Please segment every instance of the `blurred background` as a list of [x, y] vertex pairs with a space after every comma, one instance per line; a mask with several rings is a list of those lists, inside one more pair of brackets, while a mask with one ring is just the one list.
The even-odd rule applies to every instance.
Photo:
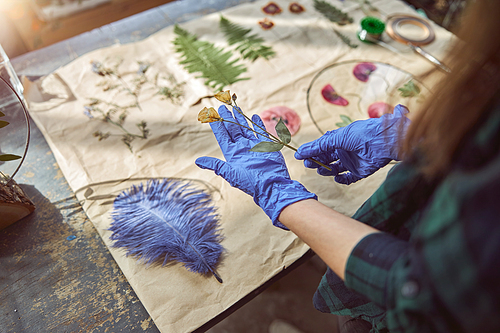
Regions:
[[[10, 58], [44, 47], [124, 18], [175, 0], [25, 0], [0, 0], [0, 43]], [[466, 0], [404, 0], [410, 5], [415, 7], [420, 13], [453, 32], [458, 24], [457, 18], [465, 6]]]
[[10, 58], [44, 47], [124, 18], [160, 5], [167, 3], [173, 0], [48, 0], [0, 0], [0, 43]]

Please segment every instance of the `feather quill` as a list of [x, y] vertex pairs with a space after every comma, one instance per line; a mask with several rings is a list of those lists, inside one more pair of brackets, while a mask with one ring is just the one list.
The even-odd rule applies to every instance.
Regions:
[[187, 183], [176, 180], [150, 180], [145, 187], [142, 183], [134, 186], [118, 195], [114, 202], [114, 209], [111, 215], [112, 221], [109, 230], [113, 232], [110, 238], [113, 242], [113, 247], [126, 249], [126, 255], [131, 256], [148, 265], [161, 261], [163, 266], [169, 262], [174, 261], [182, 263], [190, 271], [203, 274], [212, 273], [221, 284], [222, 281], [215, 269], [224, 250], [220, 242], [223, 238], [219, 226], [219, 218], [208, 194], [202, 190], [194, 188]]

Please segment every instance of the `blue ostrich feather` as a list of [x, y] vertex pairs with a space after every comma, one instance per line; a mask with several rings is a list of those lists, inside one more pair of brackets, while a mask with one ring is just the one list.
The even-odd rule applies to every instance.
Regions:
[[219, 226], [219, 218], [213, 205], [209, 194], [202, 190], [194, 188], [187, 183], [176, 180], [150, 180], [145, 187], [142, 183], [118, 194], [114, 202], [111, 227], [108, 229], [113, 232], [110, 238], [113, 242], [113, 247], [126, 249], [126, 255], [131, 256], [148, 265], [157, 262], [162, 262], [162, 266], [172, 261], [180, 262], [190, 271], [203, 274], [212, 273], [222, 284], [222, 280], [218, 275], [215, 270], [224, 249], [220, 243], [222, 237]]

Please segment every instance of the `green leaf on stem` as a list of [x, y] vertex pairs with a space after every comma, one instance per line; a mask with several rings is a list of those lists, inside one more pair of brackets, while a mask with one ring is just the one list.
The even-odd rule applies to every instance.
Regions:
[[419, 86], [414, 83], [413, 80], [411, 80], [409, 81], [402, 86], [404, 87], [399, 88], [398, 91], [400, 91], [400, 95], [403, 97], [414, 97], [419, 95], [421, 90], [420, 90]]
[[0, 156], [0, 161], [9, 161], [16, 160], [21, 158], [22, 157], [17, 155], [11, 154], [3, 154], [1, 155]]
[[291, 139], [291, 135], [290, 132], [286, 126], [281, 118], [280, 119], [276, 125], [275, 128], [277, 134], [281, 141], [285, 144], [286, 144], [290, 143]]
[[349, 117], [345, 115], [340, 115], [342, 122], [340, 122], [336, 123], [336, 126], [341, 127], [347, 126], [348, 125], [354, 121]]
[[0, 128], [2, 128], [8, 125], [10, 123], [5, 121], [0, 121]]
[[0, 111], [0, 117], [6, 116], [5, 115], [5, 114]]
[[249, 150], [255, 152], [274, 152], [279, 151], [282, 149], [284, 145], [276, 142], [264, 141], [257, 144]]

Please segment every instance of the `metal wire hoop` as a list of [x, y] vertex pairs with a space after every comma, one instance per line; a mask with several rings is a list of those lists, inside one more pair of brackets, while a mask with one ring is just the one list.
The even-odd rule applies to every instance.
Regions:
[[[426, 45], [434, 41], [435, 37], [435, 33], [431, 25], [427, 21], [422, 18], [414, 16], [401, 14], [395, 14], [387, 18], [386, 32], [390, 37], [396, 41], [406, 45], [408, 42], [414, 45], [421, 46]], [[422, 29], [425, 34], [425, 38], [419, 39], [418, 40], [406, 38], [406, 37], [400, 34], [399, 30], [401, 26], [406, 24], [416, 26]]]

